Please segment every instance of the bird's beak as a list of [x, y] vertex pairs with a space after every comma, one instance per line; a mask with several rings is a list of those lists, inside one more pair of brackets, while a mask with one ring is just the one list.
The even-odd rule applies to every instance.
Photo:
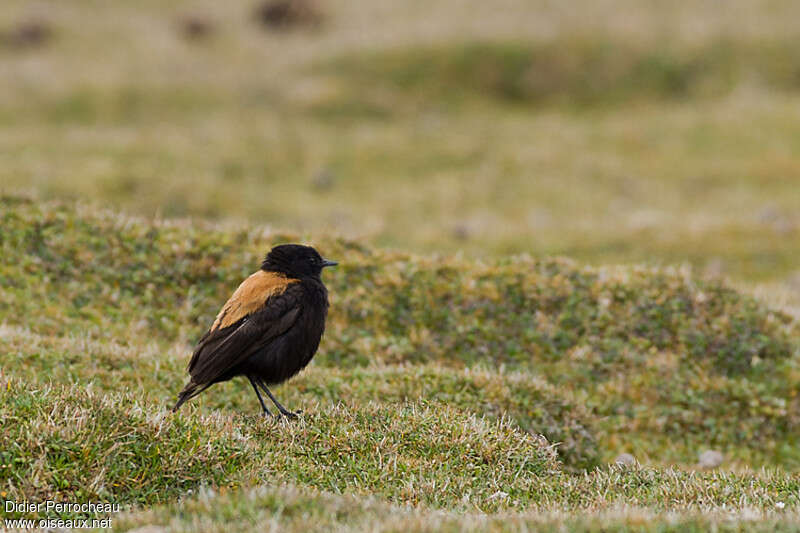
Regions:
[[325, 267], [330, 267], [338, 265], [338, 262], [326, 259], [323, 259], [322, 266]]

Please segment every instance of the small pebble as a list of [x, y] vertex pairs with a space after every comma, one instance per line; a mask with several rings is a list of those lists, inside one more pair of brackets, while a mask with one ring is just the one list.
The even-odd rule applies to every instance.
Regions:
[[312, 0], [266, 0], [257, 7], [255, 17], [263, 26], [275, 29], [284, 29], [303, 26], [315, 27], [321, 24], [323, 17], [316, 2]]
[[184, 16], [178, 20], [178, 27], [183, 37], [188, 40], [195, 41], [209, 37], [214, 32], [214, 23], [208, 18], [194, 14], [190, 14]]
[[20, 23], [5, 36], [5, 39], [10, 46], [17, 48], [32, 48], [41, 46], [47, 43], [53, 36], [54, 32], [51, 26], [47, 21], [35, 19]]
[[627, 466], [625, 467], [635, 466], [637, 462], [635, 458], [632, 454], [628, 453], [622, 453], [615, 458], [613, 463], [618, 466]]
[[706, 450], [700, 454], [697, 466], [702, 469], [713, 469], [719, 467], [724, 461], [724, 456], [721, 452], [714, 450]]
[[327, 191], [333, 188], [335, 180], [335, 175], [330, 169], [324, 168], [320, 170], [312, 177], [311, 184], [313, 188], [319, 191]]
[[452, 230], [452, 236], [456, 239], [460, 241], [464, 241], [469, 239], [471, 234], [469, 227], [465, 224], [457, 224]]

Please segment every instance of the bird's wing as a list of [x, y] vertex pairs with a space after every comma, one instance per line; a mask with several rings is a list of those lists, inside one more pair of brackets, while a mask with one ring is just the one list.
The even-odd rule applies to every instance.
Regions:
[[243, 361], [255, 351], [273, 339], [284, 333], [294, 324], [301, 310], [302, 288], [292, 280], [285, 280], [282, 286], [275, 283], [265, 283], [260, 279], [262, 291], [255, 290], [246, 284], [257, 274], [249, 278], [241, 285], [219, 313], [212, 327], [199, 341], [189, 365], [189, 372], [194, 383], [203, 384], [212, 381]]
[[283, 276], [274, 272], [259, 270], [243, 281], [221, 309], [210, 329], [209, 333], [229, 327], [248, 315], [260, 310], [271, 296], [283, 293], [290, 284], [298, 282], [299, 280]]

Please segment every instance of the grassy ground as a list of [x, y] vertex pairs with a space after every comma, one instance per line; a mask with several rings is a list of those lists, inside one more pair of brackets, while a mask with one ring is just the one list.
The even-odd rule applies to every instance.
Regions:
[[[0, 9], [0, 23], [9, 27], [28, 18], [44, 18], [54, 27], [51, 42], [38, 48], [0, 47], [5, 71], [0, 94], [0, 119], [7, 126], [0, 140], [0, 182], [7, 191], [27, 190], [43, 197], [90, 197], [145, 214], [188, 215], [262, 222], [316, 234], [326, 232], [416, 251], [463, 250], [473, 257], [512, 252], [565, 255], [593, 263], [646, 262], [653, 264], [689, 262], [707, 273], [766, 283], [791, 295], [796, 291], [800, 233], [798, 147], [798, 59], [794, 1], [727, 2], [724, 10], [689, 2], [583, 2], [569, 10], [544, 2], [504, 2], [505, 6], [442, 0], [412, 8], [373, 2], [325, 2], [323, 27], [276, 33], [262, 30], [252, 19], [250, 2], [164, 4], [138, 1], [135, 8], [84, 1], [47, 7], [7, 1]], [[185, 14], [208, 17], [216, 31], [207, 39], [188, 42], [176, 28]]]
[[[119, 529], [155, 525], [177, 530], [309, 529], [362, 530], [799, 531], [800, 352], [798, 347], [800, 227], [800, 74], [796, 1], [728, 0], [726, 4], [629, 0], [376, 2], [333, 0], [319, 4], [321, 25], [267, 30], [253, 18], [254, 1], [36, 3], [13, 0], [0, 4], [0, 196], [0, 317], [0, 494], [4, 498], [92, 498], [123, 503], [129, 511], [114, 518]], [[310, 241], [343, 264], [327, 275], [333, 308], [323, 347], [311, 367], [278, 394], [307, 415], [296, 425], [261, 420], [246, 383], [220, 385], [174, 418], [164, 412], [183, 383], [187, 352], [227, 296], [273, 242]], [[725, 454], [722, 471], [701, 471], [697, 455], [711, 448]], [[621, 469], [608, 466], [621, 453], [631, 453], [644, 465]], [[185, 37], [190, 18], [211, 28], [204, 37]]]
[[[277, 393], [288, 405], [306, 411], [300, 422], [263, 420], [245, 382], [217, 386], [175, 416], [166, 409], [183, 382], [187, 352], [220, 301], [255, 264], [269, 244], [296, 238], [267, 231], [178, 222], [152, 222], [70, 204], [44, 204], [9, 197], [2, 200], [3, 301], [0, 305], [2, 369], [0, 486], [6, 499], [112, 500], [134, 508], [117, 525], [170, 524], [175, 529], [249, 527], [274, 524], [301, 531], [310, 522], [340, 528], [405, 529], [491, 527], [500, 530], [561, 527], [563, 511], [584, 513], [570, 519], [576, 528], [629, 528], [658, 512], [664, 527], [701, 529], [711, 524], [734, 529], [756, 519], [760, 527], [794, 527], [800, 489], [798, 467], [800, 357], [795, 320], [719, 283], [694, 279], [688, 270], [635, 267], [595, 269], [564, 260], [543, 260], [522, 256], [481, 262], [384, 252], [336, 238], [317, 243], [324, 253], [341, 261], [341, 267], [327, 275], [333, 308], [324, 346], [311, 368]], [[705, 472], [696, 465], [699, 451], [719, 448], [726, 455], [725, 472]], [[619, 452], [631, 452], [645, 465], [621, 469], [607, 466]], [[712, 515], [670, 515], [682, 511], [713, 511]]]
[[[377, 500], [303, 491], [290, 487], [271, 489], [261, 488], [236, 495], [220, 495], [212, 491], [206, 491], [182, 504], [160, 507], [144, 513], [125, 516], [122, 520], [123, 527], [144, 527], [155, 523], [163, 524], [173, 531], [248, 531], [254, 527], [298, 531], [313, 529], [340, 531], [420, 532], [437, 531], [453, 532], [468, 531], [512, 532], [520, 531], [571, 532], [701, 532], [798, 531], [798, 516], [792, 512], [747, 510], [733, 511], [703, 505], [703, 510], [655, 512], [651, 509], [631, 506], [629, 501], [612, 504], [599, 495], [603, 491], [618, 493], [620, 484], [628, 484], [640, 490], [642, 480], [654, 477], [652, 472], [611, 472], [599, 476], [603, 480], [591, 486], [587, 483], [580, 488], [585, 502], [605, 510], [589, 509], [576, 512], [574, 505], [568, 505], [570, 510], [530, 511], [519, 513], [506, 512], [487, 514], [471, 511], [458, 512], [391, 506]], [[715, 482], [734, 486], [736, 482], [729, 477], [690, 478], [671, 472], [659, 477], [659, 487], [667, 496], [669, 483], [679, 483], [683, 495]], [[566, 492], [577, 489], [571, 486]]]

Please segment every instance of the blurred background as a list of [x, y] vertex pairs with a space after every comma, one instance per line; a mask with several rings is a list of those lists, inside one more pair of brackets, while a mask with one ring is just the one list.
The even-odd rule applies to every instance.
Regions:
[[1, 192], [86, 200], [146, 216], [187, 216], [265, 224], [309, 235], [338, 234], [377, 246], [480, 257], [519, 252], [566, 255], [590, 263], [690, 263], [700, 275], [726, 278], [790, 310], [800, 310], [800, 8], [795, 0], [658, 1], [654, 0], [494, 1], [259, 0], [195, 1], [6, 0], [0, 4], [0, 186]]

